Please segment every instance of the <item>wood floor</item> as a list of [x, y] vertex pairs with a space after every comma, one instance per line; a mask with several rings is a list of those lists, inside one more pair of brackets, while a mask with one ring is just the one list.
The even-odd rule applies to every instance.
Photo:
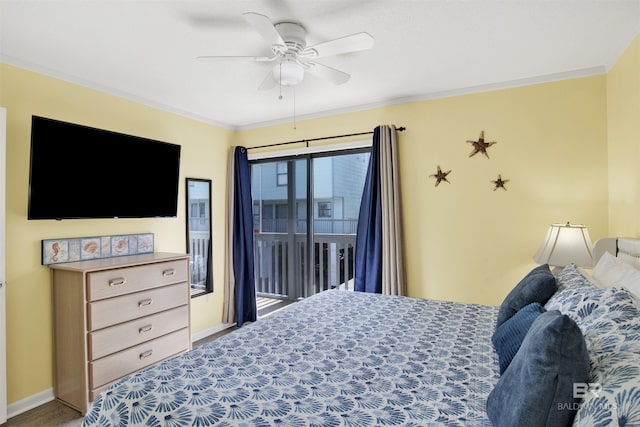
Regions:
[[57, 401], [52, 401], [9, 419], [2, 427], [7, 426], [33, 427], [72, 426], [80, 426], [83, 418], [79, 412]]
[[[54, 400], [9, 419], [6, 423], [0, 425], [0, 427], [11, 427], [15, 426], [26, 427], [80, 427], [82, 420], [82, 416], [79, 412], [59, 402]], [[263, 317], [289, 304], [291, 302], [270, 299], [266, 298], [258, 298], [258, 311], [259, 317]], [[235, 326], [225, 330], [209, 336], [193, 343], [193, 348], [213, 340], [234, 330]]]

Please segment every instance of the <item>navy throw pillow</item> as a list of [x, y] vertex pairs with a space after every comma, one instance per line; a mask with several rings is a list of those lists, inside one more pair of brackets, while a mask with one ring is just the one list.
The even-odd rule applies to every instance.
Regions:
[[492, 342], [497, 352], [499, 360], [500, 374], [504, 372], [515, 356], [531, 326], [538, 316], [546, 311], [544, 307], [538, 302], [534, 302], [522, 308], [513, 316], [498, 327], [492, 337]]
[[494, 427], [509, 426], [570, 426], [574, 418], [580, 399], [574, 398], [574, 383], [586, 383], [590, 367], [586, 345], [581, 331], [573, 319], [555, 310], [540, 314], [532, 325], [516, 355], [489, 395], [487, 402], [487, 414]]
[[551, 272], [548, 264], [544, 264], [530, 271], [512, 290], [506, 297], [499, 309], [496, 325], [496, 328], [507, 320], [523, 307], [533, 302], [538, 302], [544, 305], [557, 290], [557, 284], [556, 279]]

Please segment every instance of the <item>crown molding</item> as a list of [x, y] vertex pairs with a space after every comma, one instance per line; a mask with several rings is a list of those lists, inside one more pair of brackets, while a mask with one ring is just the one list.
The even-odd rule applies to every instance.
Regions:
[[[343, 108], [326, 110], [309, 114], [297, 116], [296, 121], [303, 121], [356, 112], [410, 103], [472, 94], [538, 84], [605, 74], [608, 68], [604, 66], [600, 66], [533, 77], [450, 90], [395, 98], [379, 102], [363, 104]], [[120, 91], [83, 79], [0, 54], [0, 62], [91, 89], [171, 113], [233, 131], [241, 131], [290, 123], [290, 117], [261, 122], [257, 122], [245, 125], [236, 125], [220, 122], [207, 117], [159, 103], [126, 92]]]

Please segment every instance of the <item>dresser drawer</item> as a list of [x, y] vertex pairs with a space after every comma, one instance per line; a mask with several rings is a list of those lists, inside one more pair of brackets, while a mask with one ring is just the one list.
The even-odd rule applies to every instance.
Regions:
[[106, 384], [140, 369], [188, 349], [190, 346], [189, 328], [185, 328], [180, 330], [153, 340], [89, 363], [89, 384], [91, 389], [96, 389]]
[[162, 286], [173, 283], [184, 282], [188, 280], [188, 263], [184, 260], [166, 261], [165, 262], [93, 272], [87, 273], [87, 300], [93, 301]]
[[108, 355], [141, 343], [161, 336], [188, 326], [189, 318], [189, 311], [187, 305], [158, 313], [97, 331], [89, 333], [88, 343], [89, 345], [89, 360], [95, 360]]
[[189, 300], [189, 293], [187, 283], [180, 283], [159, 288], [125, 295], [113, 298], [88, 303], [88, 330], [93, 331], [107, 327], [180, 306], [188, 304]]

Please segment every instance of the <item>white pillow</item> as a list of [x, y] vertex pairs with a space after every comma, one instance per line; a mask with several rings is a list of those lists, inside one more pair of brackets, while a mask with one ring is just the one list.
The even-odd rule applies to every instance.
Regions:
[[603, 287], [611, 287], [624, 288], [633, 293], [636, 298], [640, 298], [640, 271], [632, 266], [618, 259], [608, 252], [605, 252], [597, 263], [593, 269], [593, 276]]
[[617, 258], [635, 267], [636, 268], [640, 268], [640, 261], [638, 257], [629, 254], [640, 254], [640, 241], [637, 239], [633, 239], [619, 238], [617, 241], [618, 251]]

